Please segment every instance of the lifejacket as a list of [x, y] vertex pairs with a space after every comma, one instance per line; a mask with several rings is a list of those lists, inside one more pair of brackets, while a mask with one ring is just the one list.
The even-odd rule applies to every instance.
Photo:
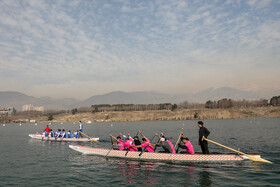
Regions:
[[64, 133], [60, 131], [59, 133], [58, 131], [57, 137], [62, 138], [63, 134]]
[[[154, 152], [154, 148], [151, 145], [149, 145], [150, 144], [150, 140], [149, 139], [146, 139], [146, 142], [144, 144], [146, 144], [146, 146], [144, 148], [146, 148], [146, 149], [148, 152]], [[141, 144], [141, 147], [143, 144]], [[148, 148], [148, 149], [147, 149]]]
[[166, 139], [167, 142], [170, 146], [172, 150], [172, 153], [175, 154], [176, 154], [174, 147], [171, 141], [167, 140]]
[[55, 135], [53, 131], [51, 131], [50, 134], [51, 137], [54, 137]]
[[73, 138], [73, 134], [70, 132], [68, 132], [68, 138]]
[[80, 135], [77, 131], [75, 138], [79, 138], [80, 136]]
[[61, 135], [63, 135], [63, 138], [67, 138], [67, 132], [65, 132]]
[[[125, 147], [123, 146], [123, 140], [120, 139], [117, 144], [120, 145], [118, 146], [119, 150], [124, 150]], [[120, 146], [121, 145], [121, 146]]]

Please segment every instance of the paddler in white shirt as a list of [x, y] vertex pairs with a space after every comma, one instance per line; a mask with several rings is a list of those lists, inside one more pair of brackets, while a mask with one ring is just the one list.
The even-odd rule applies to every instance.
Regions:
[[[79, 131], [82, 132], [83, 132], [83, 125], [82, 121], [79, 121], [80, 125], [79, 123]], [[82, 133], [78, 133], [81, 134], [78, 136], [82, 137]]]
[[79, 131], [83, 132], [83, 125], [82, 121], [79, 121], [80, 125], [79, 127], [80, 127]]

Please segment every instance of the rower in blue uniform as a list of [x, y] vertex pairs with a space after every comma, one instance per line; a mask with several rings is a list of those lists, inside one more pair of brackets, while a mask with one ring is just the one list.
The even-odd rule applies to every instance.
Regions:
[[77, 132], [76, 131], [75, 135], [76, 133], [75, 138], [80, 138], [80, 134], [78, 129]]
[[43, 137], [48, 137], [48, 134], [46, 130], [45, 130], [43, 134], [45, 136]]
[[72, 135], [71, 130], [69, 130], [68, 134], [68, 138], [73, 138], [73, 133]]
[[61, 129], [58, 129], [57, 133], [56, 131], [56, 136], [57, 138], [61, 138], [62, 136], [62, 134]]
[[62, 138], [67, 138], [67, 133], [64, 128], [62, 131]]
[[51, 128], [50, 131], [49, 136], [51, 137], [55, 137], [55, 134]]

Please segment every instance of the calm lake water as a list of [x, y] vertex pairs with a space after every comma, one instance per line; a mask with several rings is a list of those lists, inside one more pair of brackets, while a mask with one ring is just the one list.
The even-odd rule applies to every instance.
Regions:
[[[173, 164], [154, 162], [129, 161], [116, 159], [106, 159], [102, 157], [86, 155], [76, 152], [68, 147], [71, 143], [45, 141], [31, 139], [27, 134], [40, 132], [45, 128], [46, 124], [39, 124], [36, 126], [33, 124], [6, 124], [6, 126], [0, 125], [0, 186], [14, 185], [15, 186], [71, 186], [115, 186], [119, 185], [136, 186], [142, 186], [143, 184], [169, 186], [280, 186], [280, 118], [266, 118], [264, 119], [243, 119], [205, 120], [205, 126], [212, 132], [208, 138], [233, 148], [238, 149], [246, 153], [259, 153], [264, 158], [273, 162], [275, 164], [252, 163], [254, 162], [214, 164], [213, 163], [203, 164]], [[155, 132], [159, 133], [164, 132], [175, 144], [182, 127], [184, 133], [191, 141], [196, 152], [200, 154], [200, 149], [197, 144], [198, 136], [198, 128], [195, 121], [155, 121], [151, 122], [100, 123], [84, 124], [85, 133], [94, 137], [100, 137], [101, 141], [98, 143], [72, 143], [72, 144], [111, 148], [110, 138], [107, 136], [111, 133], [116, 136], [121, 132], [124, 133], [130, 132], [134, 136], [139, 128], [146, 136], [152, 138]], [[62, 124], [58, 123], [50, 125], [52, 129], [64, 128], [73, 131], [78, 128], [78, 123], [74, 124], [72, 123]], [[210, 153], [230, 153], [230, 151], [212, 144], [209, 144]]]

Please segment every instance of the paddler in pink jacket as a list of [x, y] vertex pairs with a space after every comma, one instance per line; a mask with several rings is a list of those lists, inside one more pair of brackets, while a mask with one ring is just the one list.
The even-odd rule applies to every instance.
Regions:
[[185, 151], [179, 152], [182, 154], [195, 154], [194, 150], [192, 145], [187, 137], [183, 137], [183, 133], [181, 133], [181, 142], [185, 145], [179, 145], [180, 148], [185, 149], [187, 150]]
[[123, 141], [120, 136], [116, 137], [114, 137], [111, 133], [110, 136], [115, 140], [117, 141], [113, 143], [113, 145], [117, 145], [119, 150], [124, 150]]
[[138, 148], [143, 148], [148, 152], [154, 152], [154, 148], [150, 145], [150, 141], [139, 129], [138, 131], [142, 136], [143, 137], [142, 140], [142, 144], [137, 146], [135, 145], [133, 145], [133, 147]]
[[123, 144], [124, 147], [130, 151], [137, 151], [137, 148], [133, 146], [135, 146], [135, 145], [133, 141], [134, 140], [128, 137], [125, 137], [125, 142]]

